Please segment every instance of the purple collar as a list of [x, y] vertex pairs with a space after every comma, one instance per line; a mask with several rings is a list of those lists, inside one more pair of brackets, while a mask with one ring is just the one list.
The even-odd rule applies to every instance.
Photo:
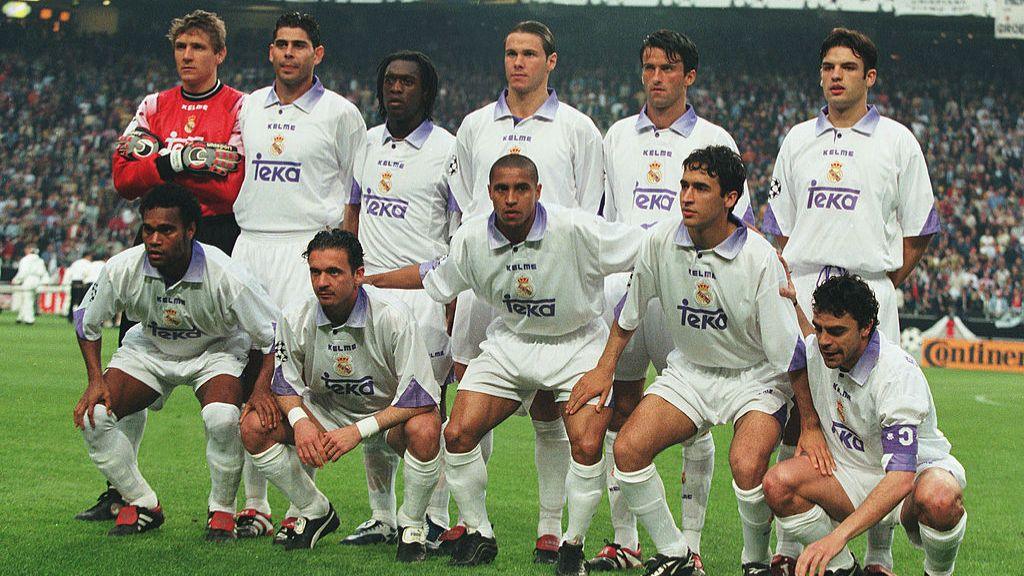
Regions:
[[875, 329], [863, 353], [853, 368], [847, 375], [858, 384], [862, 386], [866, 384], [870, 374], [877, 364], [880, 351], [880, 335], [879, 330]]
[[[874, 105], [869, 105], [867, 114], [860, 119], [851, 129], [868, 136], [872, 135], [881, 117]], [[830, 130], [836, 130], [828, 118], [828, 105], [820, 109], [815, 126], [816, 135], [819, 136]]]
[[[535, 218], [530, 230], [527, 235], [526, 240], [531, 242], [541, 240], [545, 233], [547, 225], [547, 214], [546, 210], [542, 204], [538, 202], [536, 209]], [[496, 215], [493, 211], [488, 219], [488, 226], [487, 224], [489, 246], [493, 251], [503, 247], [512, 244], [496, 226]]]
[[[424, 120], [417, 128], [402, 140], [408, 143], [417, 149], [421, 149], [432, 132], [434, 125], [430, 120]], [[383, 137], [383, 143], [387, 143], [390, 141], [400, 141], [392, 136], [385, 125]]]
[[[180, 281], [192, 283], [202, 283], [206, 269], [206, 258], [205, 251], [202, 246], [198, 241], [192, 240], [192, 254], [188, 268]], [[163, 279], [163, 277], [157, 269], [149, 262], [148, 257], [144, 252], [144, 257], [142, 266], [144, 276]]]
[[[688, 103], [686, 107], [686, 112], [670, 125], [669, 129], [684, 137], [689, 137], [692, 133], [699, 118], [696, 114], [694, 108]], [[654, 124], [646, 114], [646, 103], [639, 113], [635, 127], [638, 133], [648, 129], [655, 129]]]
[[[368, 297], [363, 287], [358, 288], [356, 301], [347, 319], [341, 327], [358, 328], [365, 328], [366, 322], [368, 307]], [[321, 305], [317, 301], [317, 316], [316, 323], [318, 327], [331, 326], [332, 323], [325, 313]]]
[[[295, 107], [309, 114], [320, 99], [325, 94], [325, 89], [318, 77], [314, 75], [312, 86], [308, 91], [292, 103]], [[280, 101], [273, 84], [264, 105], [265, 108], [275, 105], [281, 105]]]
[[[554, 120], [559, 104], [556, 92], [552, 89], [548, 89], [548, 98], [532, 116], [550, 121]], [[509, 117], [514, 117], [507, 104], [507, 99], [508, 90], [505, 88], [499, 96], [495, 106], [494, 117], [494, 121]]]
[[[747, 228], [735, 215], [729, 214], [727, 218], [737, 226], [735, 231], [712, 250], [720, 256], [728, 260], [734, 259], [739, 253], [743, 247], [747, 238]], [[695, 248], [694, 244], [685, 225], [681, 220], [677, 230], [674, 241], [676, 245], [686, 248]]]

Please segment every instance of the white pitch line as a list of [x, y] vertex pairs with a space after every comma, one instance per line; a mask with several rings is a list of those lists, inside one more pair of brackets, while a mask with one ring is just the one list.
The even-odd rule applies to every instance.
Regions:
[[1001, 406], [1001, 404], [989, 399], [985, 396], [980, 394], [974, 396], [975, 401], [982, 404], [993, 406]]

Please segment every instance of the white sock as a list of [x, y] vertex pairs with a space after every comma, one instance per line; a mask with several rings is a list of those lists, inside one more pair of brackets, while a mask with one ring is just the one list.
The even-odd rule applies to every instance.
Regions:
[[211, 489], [209, 497], [209, 510], [235, 513], [235, 501], [241, 477], [244, 460], [244, 448], [241, 441], [239, 427], [240, 409], [232, 404], [217, 402], [213, 402], [202, 407], [201, 414], [205, 427], [207, 439], [206, 455], [211, 478]]
[[[799, 542], [783, 528], [783, 524], [780, 522], [776, 524], [775, 530], [777, 541], [775, 553], [797, 559], [803, 551], [803, 545]], [[778, 450], [776, 464], [791, 458], [795, 455], [796, 447], [783, 444], [781, 444]], [[887, 565], [891, 568], [891, 564]]]
[[368, 496], [373, 518], [381, 521], [392, 527], [397, 527], [396, 511], [397, 507], [395, 484], [400, 457], [385, 444], [367, 444], [363, 443], [363, 456], [368, 492]]
[[131, 443], [125, 433], [117, 425], [117, 417], [107, 412], [104, 405], [97, 405], [93, 412], [96, 427], [91, 427], [88, 415], [84, 416], [85, 426], [82, 433], [91, 459], [100, 471], [129, 504], [152, 509], [158, 507], [158, 500], [155, 493], [142, 476], [138, 468], [137, 459]]
[[572, 460], [570, 464], [566, 484], [566, 490], [568, 502], [568, 527], [561, 541], [577, 544], [583, 544], [593, 517], [602, 499], [604, 492], [606, 471], [604, 458], [594, 465], [584, 465]]
[[705, 520], [715, 461], [715, 443], [710, 433], [704, 433], [695, 437], [690, 445], [683, 447], [683, 470], [681, 520], [682, 533], [690, 549], [695, 552], [700, 553], [701, 535]]
[[965, 511], [959, 522], [952, 530], [942, 532], [919, 522], [919, 529], [925, 554], [924, 570], [931, 576], [948, 576], [953, 574], [956, 559], [960, 545], [963, 540], [966, 529], [967, 515]]
[[[802, 544], [807, 545], [827, 536], [833, 531], [835, 524], [832, 520], [820, 506], [816, 505], [809, 510], [805, 512], [786, 517], [778, 517], [777, 520], [792, 537]], [[829, 562], [827, 568], [832, 571], [850, 568], [854, 565], [854, 558], [848, 547], [847, 546]]]
[[143, 435], [148, 418], [148, 409], [144, 409], [119, 419], [118, 417], [117, 426], [125, 434], [132, 446], [137, 459]]
[[253, 462], [269, 481], [282, 491], [297, 510], [294, 516], [302, 516], [308, 518], [318, 518], [327, 514], [330, 506], [328, 500], [316, 487], [312, 480], [302, 468], [295, 449], [281, 444], [275, 444], [264, 452], [253, 455]]
[[[299, 464], [301, 468], [315, 485], [317, 468], [303, 463], [299, 459]], [[285, 515], [285, 518], [291, 517], [294, 518], [302, 516], [301, 510], [293, 504], [290, 503]]]
[[246, 499], [245, 506], [246, 509], [254, 509], [269, 516], [271, 513], [271, 509], [268, 499], [268, 483], [266, 478], [256, 469], [255, 465], [252, 461], [252, 455], [246, 453], [242, 473]]
[[439, 466], [439, 473], [436, 485], [432, 493], [426, 512], [432, 521], [446, 528], [449, 526], [450, 518], [449, 510], [450, 494], [447, 483], [445, 474], [443, 452], [445, 444], [444, 445], [443, 428], [440, 440], [441, 456]]
[[742, 490], [733, 480], [733, 487], [736, 495], [742, 528], [744, 544], [741, 559], [742, 564], [753, 563], [769, 564], [771, 555], [769, 546], [770, 541], [772, 513], [765, 499], [762, 484], [750, 490]]
[[614, 542], [624, 547], [635, 551], [639, 549], [639, 542], [636, 519], [622, 495], [618, 481], [615, 476], [614, 455], [613, 446], [618, 432], [609, 430], [606, 434], [604, 442], [605, 459], [610, 465], [606, 466], [607, 470], [606, 478], [610, 509], [611, 522], [614, 530]]
[[867, 532], [867, 543], [864, 561], [865, 566], [873, 564], [878, 564], [890, 569], [893, 569], [892, 543], [895, 524], [890, 523], [888, 524], [880, 523], [871, 527]]
[[688, 553], [687, 545], [671, 514], [666, 498], [664, 485], [653, 463], [647, 467], [635, 472], [623, 472], [616, 468], [615, 472], [622, 494], [632, 512], [646, 528], [658, 552], [667, 556], [678, 557], [684, 556]]
[[562, 420], [558, 419], [550, 422], [531, 420], [536, 433], [535, 444], [535, 462], [538, 478], [539, 510], [539, 518], [537, 530], [538, 537], [548, 534], [560, 535], [562, 531], [562, 512], [566, 502], [566, 481], [571, 459], [570, 444]]
[[486, 502], [487, 471], [479, 445], [466, 453], [451, 453], [445, 448], [444, 455], [447, 478], [451, 491], [459, 508], [461, 517], [468, 530], [477, 531], [485, 537], [493, 537], [493, 529], [487, 515]]
[[404, 456], [404, 469], [403, 473], [404, 485], [403, 503], [397, 514], [398, 525], [421, 527], [425, 526], [425, 514], [442, 468], [442, 457], [439, 452], [432, 460], [425, 462], [416, 459], [407, 449]]

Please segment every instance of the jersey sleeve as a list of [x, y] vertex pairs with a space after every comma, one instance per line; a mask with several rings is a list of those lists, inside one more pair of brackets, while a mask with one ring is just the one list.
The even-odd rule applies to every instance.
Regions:
[[603, 184], [604, 194], [603, 217], [610, 222], [618, 221], [619, 217], [613, 190], [613, 184], [615, 181], [615, 175], [613, 174], [614, 162], [612, 162], [612, 157], [614, 146], [612, 139], [612, 132], [611, 131], [604, 137], [602, 149], [604, 172]]
[[367, 143], [367, 130], [362, 117], [357, 110], [352, 109], [345, 112], [338, 124], [336, 156], [339, 168], [339, 175], [340, 181], [338, 185], [342, 187], [343, 196], [346, 204], [358, 204], [361, 196], [361, 185], [359, 181], [361, 166], [357, 161], [361, 158], [365, 159], [365, 155]]
[[245, 277], [230, 306], [231, 311], [240, 328], [248, 334], [252, 342], [252, 347], [260, 349], [264, 353], [271, 352], [275, 339], [275, 326], [280, 320], [281, 314], [269, 296], [255, 279], [251, 277]]
[[622, 223], [610, 222], [598, 216], [580, 213], [579, 215], [582, 250], [577, 251], [578, 255], [594, 259], [597, 273], [603, 276], [632, 270], [642, 241], [645, 235], [642, 229]]
[[284, 314], [276, 326], [274, 347], [275, 351], [275, 368], [272, 380], [271, 389], [274, 394], [281, 396], [301, 396], [306, 387], [303, 377], [303, 365], [305, 358], [305, 345], [302, 332], [304, 325], [296, 325], [295, 318], [301, 319], [301, 314], [294, 318]]
[[756, 297], [756, 314], [761, 343], [768, 361], [779, 372], [792, 372], [806, 368], [806, 349], [794, 307], [792, 302], [779, 294], [779, 289], [786, 286], [787, 282], [784, 269], [774, 253], [770, 253], [768, 261], [762, 272]]
[[454, 151], [446, 168], [447, 181], [455, 204], [465, 214], [467, 210], [472, 210], [473, 182], [473, 160], [471, 147], [473, 138], [472, 127], [468, 125], [468, 120], [464, 120], [457, 133]]
[[918, 447], [918, 427], [924, 420], [928, 413], [930, 404], [927, 381], [921, 371], [909, 356], [905, 356], [907, 364], [904, 370], [898, 370], [891, 374], [888, 381], [878, 388], [878, 397], [876, 401], [879, 411], [879, 422], [883, 457], [881, 464], [886, 471], [916, 471]]
[[897, 192], [898, 198], [897, 215], [904, 237], [923, 236], [934, 234], [939, 231], [939, 218], [936, 210], [932, 186], [925, 159], [919, 143], [908, 130], [901, 148], [905, 155], [903, 165], [897, 177]]
[[625, 330], [632, 331], [638, 328], [648, 308], [648, 302], [656, 296], [657, 282], [654, 258], [654, 235], [644, 235], [644, 240], [641, 244], [635, 262], [633, 272], [627, 285], [627, 291], [622, 300], [615, 306], [614, 314], [618, 325]]
[[[164, 182], [156, 166], [157, 153], [142, 159], [123, 157], [115, 151], [112, 156], [112, 172], [114, 187], [118, 194], [125, 199], [132, 200], [139, 198], [154, 187]], [[121, 135], [127, 135], [139, 128], [151, 131], [150, 119], [157, 111], [158, 94], [148, 94], [139, 105], [133, 118]]]
[[73, 316], [77, 337], [84, 340], [95, 341], [101, 339], [103, 322], [112, 319], [116, 313], [122, 306], [115, 287], [110, 276], [110, 266], [106, 264], [100, 272], [98, 279], [93, 283], [79, 307], [74, 311]]
[[769, 199], [763, 219], [761, 228], [764, 232], [777, 236], [789, 236], [794, 226], [796, 214], [795, 189], [790, 170], [789, 161], [789, 147], [790, 137], [787, 136], [782, 145], [775, 163], [768, 195]]
[[394, 365], [398, 381], [398, 385], [392, 405], [401, 408], [419, 408], [438, 405], [440, 400], [440, 388], [434, 377], [429, 355], [415, 319], [407, 308], [401, 312], [395, 309], [388, 311], [392, 317], [389, 322], [394, 354]]
[[468, 254], [466, 248], [466, 236], [469, 228], [463, 227], [456, 232], [452, 239], [449, 254], [435, 262], [424, 263], [420, 268], [420, 273], [425, 291], [433, 300], [443, 303], [451, 302], [463, 291], [471, 289], [469, 278]]
[[581, 113], [581, 117], [575, 131], [575, 144], [573, 148], [573, 169], [575, 178], [576, 196], [580, 209], [591, 214], [597, 214], [600, 208], [601, 200], [604, 194], [604, 153], [601, 135], [591, 119]]
[[[756, 227], [756, 220], [754, 215], [752, 199], [747, 180], [745, 179], [743, 183], [743, 188], [742, 193], [733, 208], [732, 213], [749, 227]], [[721, 133], [722, 144], [728, 147], [738, 154], [740, 154], [737, 144], [730, 134], [723, 129]]]

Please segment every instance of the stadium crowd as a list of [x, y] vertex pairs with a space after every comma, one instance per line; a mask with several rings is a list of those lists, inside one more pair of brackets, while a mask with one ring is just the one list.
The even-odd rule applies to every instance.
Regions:
[[[137, 226], [135, 207], [115, 195], [110, 178], [110, 157], [117, 139], [143, 95], [176, 82], [163, 42], [129, 54], [102, 37], [66, 36], [57, 44], [28, 34], [15, 45], [7, 42], [0, 50], [0, 152], [4, 159], [0, 174], [0, 257], [4, 279], [9, 279], [25, 245], [37, 244], [52, 273], [89, 251], [103, 257], [130, 245]], [[871, 98], [881, 112], [911, 127], [924, 148], [943, 228], [903, 289], [902, 313], [934, 316], [951, 312], [964, 316], [1006, 319], [1024, 315], [1024, 91], [992, 82], [983, 70], [964, 74], [954, 82], [927, 69], [906, 65], [882, 74]], [[701, 67], [700, 80], [689, 96], [699, 114], [726, 128], [734, 136], [750, 171], [749, 184], [756, 213], [763, 213], [773, 164], [782, 138], [791, 126], [816, 114], [822, 97], [815, 83], [794, 82], [793, 75], [768, 67], [736, 71]], [[561, 62], [551, 79], [560, 97], [590, 116], [602, 131], [618, 119], [636, 112], [644, 98], [637, 73], [626, 67], [573, 65]], [[502, 79], [489, 51], [476, 54], [432, 54], [442, 73], [435, 121], [454, 133], [465, 114], [493, 99]], [[371, 127], [380, 121], [376, 118], [372, 64], [355, 70], [353, 63], [328, 60], [318, 70], [322, 82], [355, 102]], [[229, 58], [222, 70], [224, 82], [247, 92], [266, 84], [271, 70], [260, 58]]]

